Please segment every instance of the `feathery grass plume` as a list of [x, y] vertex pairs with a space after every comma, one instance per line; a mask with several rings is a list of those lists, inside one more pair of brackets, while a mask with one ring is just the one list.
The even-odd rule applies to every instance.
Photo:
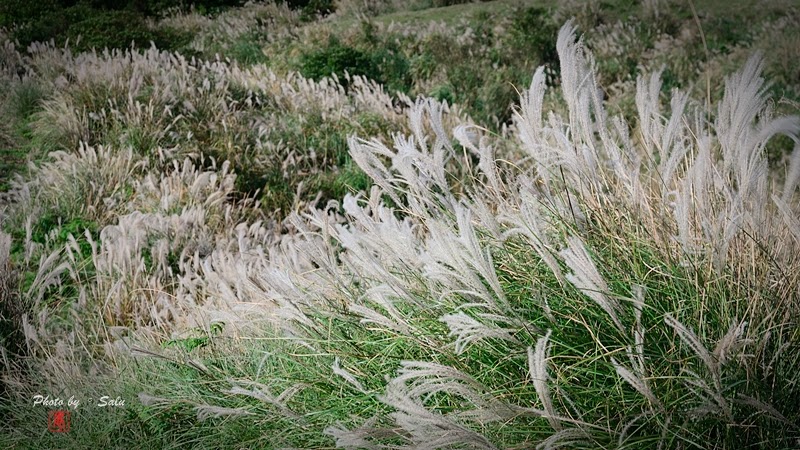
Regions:
[[553, 330], [548, 330], [544, 336], [538, 339], [535, 348], [528, 347], [527, 351], [528, 357], [529, 374], [532, 380], [539, 399], [542, 403], [546, 417], [551, 427], [555, 432], [562, 431], [562, 426], [559, 420], [550, 396], [550, 389], [547, 384], [549, 380], [547, 369], [548, 349], [548, 342]]
[[535, 72], [529, 88], [522, 93], [520, 100], [520, 108], [515, 111], [514, 118], [518, 137], [532, 157], [535, 165], [537, 174], [545, 183], [549, 183], [551, 174], [550, 168], [554, 165], [556, 156], [553, 149], [544, 139], [547, 135], [543, 120], [543, 102], [546, 89], [544, 67], [540, 66]]
[[792, 211], [789, 205], [780, 198], [774, 195], [773, 195], [772, 199], [778, 209], [785, 224], [796, 242], [800, 243], [800, 221], [794, 211]]
[[[437, 211], [440, 204], [452, 207], [456, 201], [449, 185], [445, 171], [451, 167], [456, 171], [460, 166], [453, 161], [454, 151], [446, 132], [444, 114], [447, 108], [433, 99], [419, 99], [408, 111], [412, 135], [407, 137], [399, 134], [394, 136], [394, 152], [376, 140], [370, 142], [352, 138], [348, 141], [353, 159], [365, 173], [371, 177], [397, 204], [408, 204], [410, 208], [423, 212], [428, 210]], [[434, 143], [428, 147], [425, 123], [429, 124], [434, 136]], [[391, 159], [391, 165], [388, 169], [379, 156]], [[401, 201], [400, 195], [405, 195], [405, 201]], [[393, 172], [397, 174], [395, 179]]]
[[778, 411], [771, 405], [757, 399], [739, 393], [736, 399], [732, 400], [736, 403], [750, 406], [755, 408], [775, 419], [790, 427], [796, 427], [796, 425], [788, 421], [785, 416]]
[[[392, 303], [398, 301], [417, 304], [410, 292], [412, 282], [408, 276], [418, 270], [422, 265], [419, 255], [422, 251], [420, 242], [416, 235], [419, 224], [410, 218], [398, 220], [389, 209], [381, 205], [362, 207], [357, 204], [357, 197], [346, 195], [343, 204], [344, 212], [351, 218], [349, 226], [337, 225], [333, 234], [345, 250], [339, 257], [352, 272], [361, 274], [363, 278], [373, 280], [373, 285], [366, 290], [366, 297], [388, 311], [397, 321], [399, 318]], [[389, 296], [394, 296], [398, 300], [390, 300]]]
[[505, 231], [505, 237], [519, 233], [527, 238], [528, 243], [532, 245], [538, 255], [552, 272], [560, 283], [564, 283], [564, 277], [560, 267], [555, 257], [556, 252], [551, 238], [546, 231], [550, 224], [544, 214], [540, 198], [531, 186], [534, 182], [526, 177], [520, 177], [520, 188], [519, 213], [505, 213], [499, 220], [514, 227]]
[[671, 314], [667, 313], [664, 317], [665, 323], [674, 329], [682, 340], [705, 365], [714, 378], [715, 382], [719, 387], [719, 365], [710, 352], [706, 348], [697, 335], [691, 330], [686, 327]]
[[381, 429], [376, 426], [377, 417], [373, 417], [366, 420], [359, 426], [349, 430], [341, 424], [327, 427], [323, 431], [324, 434], [333, 437], [335, 441], [336, 448], [377, 450], [385, 446], [374, 444], [368, 439], [378, 439], [396, 437], [396, 431], [391, 429]]
[[407, 293], [408, 297], [398, 294], [397, 290], [385, 284], [373, 286], [367, 289], [364, 295], [364, 298], [379, 306], [387, 312], [394, 323], [398, 324], [405, 332], [409, 332], [412, 328], [402, 313], [400, 312], [395, 304], [401, 305], [408, 304], [418, 305], [418, 303]]
[[796, 188], [800, 182], [800, 142], [795, 144], [791, 156], [789, 166], [785, 181], [781, 199], [783, 203], [788, 203], [795, 192]]
[[33, 301], [35, 305], [40, 305], [50, 287], [61, 285], [61, 276], [72, 268], [68, 261], [61, 261], [62, 257], [62, 249], [57, 249], [46, 256], [42, 254], [40, 259], [35, 277], [25, 295]]
[[[501, 183], [500, 176], [498, 172], [493, 148], [487, 144], [486, 140], [483, 136], [478, 140], [475, 126], [458, 125], [453, 131], [453, 135], [464, 148], [471, 151], [479, 157], [478, 168], [486, 177], [495, 197], [502, 198], [505, 190]], [[473, 141], [477, 140], [477, 145]]]
[[648, 384], [647, 380], [640, 375], [635, 374], [630, 370], [621, 365], [612, 357], [612, 363], [618, 375], [647, 399], [654, 406], [661, 409], [661, 403], [653, 393]]
[[454, 368], [436, 363], [417, 361], [403, 361], [397, 377], [393, 378], [390, 383], [403, 385], [405, 394], [414, 399], [418, 399], [424, 402], [431, 400], [434, 394], [441, 392], [445, 392], [462, 397], [480, 410], [484, 410], [492, 417], [488, 420], [503, 420], [514, 414], [514, 409], [489, 395], [489, 390], [470, 376]]
[[[680, 163], [683, 161], [690, 148], [687, 141], [684, 119], [684, 111], [687, 105], [688, 99], [688, 94], [677, 90], [673, 92], [670, 103], [670, 118], [658, 133], [660, 136], [660, 142], [656, 143], [659, 153], [661, 161], [659, 167], [659, 172], [660, 178], [665, 183], [671, 183]], [[658, 102], [657, 97], [651, 101]], [[665, 186], [666, 189], [672, 186]]]
[[28, 183], [34, 190], [39, 201], [54, 204], [63, 211], [75, 214], [79, 212], [89, 220], [93, 220], [105, 225], [111, 221], [110, 217], [125, 210], [122, 201], [123, 192], [130, 188], [131, 181], [138, 179], [146, 163], [129, 148], [118, 151], [106, 146], [90, 146], [81, 141], [76, 152], [57, 151], [50, 154], [50, 160], [37, 167], [32, 178]]
[[[32, 134], [55, 153], [16, 183], [10, 231], [25, 241], [19, 269], [43, 286], [50, 270], [63, 262], [62, 282], [76, 285], [74, 298], [40, 296], [40, 312], [23, 320], [35, 374], [46, 383], [67, 375], [81, 381], [81, 368], [123, 370], [125, 342], [152, 348], [219, 319], [225, 322], [225, 337], [193, 350], [183, 365], [164, 355], [136, 366], [121, 383], [151, 383], [175, 401], [139, 395], [144, 407], [169, 410], [171, 437], [214, 448], [232, 432], [268, 446], [276, 431], [288, 446], [370, 448], [647, 447], [703, 444], [791, 446], [795, 437], [796, 353], [790, 324], [796, 315], [798, 226], [795, 154], [781, 192], [764, 168], [764, 142], [780, 131], [797, 138], [796, 119], [771, 117], [756, 65], [729, 79], [726, 102], [709, 120], [684, 92], [674, 91], [667, 112], [659, 103], [662, 85], [683, 81], [676, 71], [713, 70], [689, 60], [637, 79], [635, 102], [640, 130], [628, 131], [634, 72], [662, 66], [663, 48], [641, 49], [679, 40], [645, 34], [638, 24], [611, 23], [576, 41], [576, 22], [568, 22], [558, 35], [563, 104], [546, 96], [547, 69], [536, 70], [510, 128], [495, 136], [484, 134], [455, 106], [388, 95], [383, 87], [360, 76], [315, 81], [284, 73], [280, 61], [249, 66], [225, 60], [252, 29], [272, 43], [296, 33], [312, 41], [336, 34], [328, 29], [296, 28], [296, 17], [261, 17], [286, 6], [250, 5], [213, 21], [191, 16], [185, 26], [203, 29], [191, 47], [221, 55], [215, 60], [192, 59], [155, 49], [74, 54], [49, 44], [0, 60], [0, 79], [16, 83], [20, 68], [51, 102]], [[318, 175], [341, 175], [343, 136], [349, 136], [350, 156], [377, 184], [367, 193], [302, 200]], [[474, 45], [479, 57], [505, 48], [478, 42], [516, 21], [509, 20], [490, 30], [432, 23], [409, 42]], [[98, 220], [101, 239], [86, 233], [94, 273], [82, 267], [82, 236], [42, 237], [40, 217], [49, 214]], [[222, 393], [218, 383], [186, 383], [186, 368], [211, 377], [220, 370], [236, 380]], [[406, 45], [415, 27], [377, 24], [378, 36]], [[582, 315], [565, 315], [588, 298], [604, 310], [591, 327]], [[607, 64], [621, 64], [604, 91], [618, 97], [606, 103], [597, 84]], [[103, 425], [131, 429], [153, 410]], [[631, 313], [613, 293], [632, 284]], [[667, 354], [683, 342], [691, 357], [676, 359]], [[286, 184], [286, 203], [269, 203], [282, 184]], [[13, 413], [15, 423], [26, 425], [29, 406]], [[209, 420], [243, 413], [253, 420]], [[607, 266], [601, 276], [588, 248]], [[717, 337], [713, 352], [698, 335]], [[621, 334], [622, 342], [600, 342], [608, 334]], [[620, 104], [624, 116], [605, 117]], [[624, 59], [628, 49], [643, 59]], [[220, 350], [223, 342], [242, 354]], [[333, 139], [317, 134], [330, 127]], [[543, 307], [533, 296], [549, 298]]]
[[585, 295], [590, 298], [602, 308], [609, 316], [619, 331], [624, 333], [624, 329], [618, 317], [621, 308], [616, 299], [606, 294], [610, 292], [606, 282], [599, 272], [591, 258], [582, 239], [577, 236], [570, 236], [567, 240], [568, 246], [559, 253], [573, 273], [566, 275], [566, 279]]
[[[222, 392], [235, 395], [242, 395], [253, 398], [276, 408], [281, 415], [289, 419], [303, 421], [302, 416], [290, 409], [286, 404], [295, 394], [305, 387], [299, 384], [288, 388], [277, 396], [271, 394], [268, 387], [262, 384], [250, 381], [246, 382], [242, 380], [235, 381], [231, 380], [233, 386], [229, 389]], [[246, 383], [255, 387], [252, 389], [247, 389], [237, 384]]]
[[634, 308], [635, 320], [634, 338], [635, 344], [635, 354], [638, 361], [635, 366], [643, 370], [644, 366], [644, 328], [642, 324], [642, 315], [645, 304], [645, 299], [646, 287], [638, 284], [632, 286], [633, 297], [630, 299]]
[[645, 287], [641, 285], [632, 286], [633, 297], [630, 299], [634, 308], [635, 320], [635, 327], [633, 331], [634, 341], [634, 347], [627, 346], [625, 350], [631, 364], [632, 370], [626, 368], [620, 364], [613, 358], [611, 359], [617, 373], [627, 382], [639, 392], [648, 399], [652, 406], [659, 409], [664, 408], [662, 404], [653, 393], [648, 380], [649, 376], [644, 351], [644, 328], [642, 322], [642, 315], [645, 304]]
[[485, 339], [494, 338], [505, 340], [517, 344], [521, 343], [510, 334], [515, 332], [515, 329], [490, 326], [462, 312], [445, 315], [441, 317], [440, 321], [446, 323], [450, 331], [448, 337], [456, 337], [455, 346], [456, 354], [461, 354], [472, 344]]
[[[591, 115], [592, 111], [596, 116], [597, 123], [603, 124], [605, 118], [601, 103], [601, 93], [595, 81], [593, 62], [590, 55], [584, 52], [582, 38], [575, 42], [576, 28], [571, 19], [559, 31], [556, 44], [561, 67], [562, 93], [569, 109], [569, 140], [576, 144], [574, 148], [575, 155], [566, 160], [572, 163], [571, 171], [574, 176], [584, 176], [589, 178], [585, 180], [592, 184], [598, 182], [597, 175], [598, 158], [602, 156], [595, 146], [595, 141], [589, 133], [594, 128], [605, 139], [606, 131], [604, 126], [595, 127]], [[562, 151], [569, 151], [567, 146]]]
[[725, 94], [718, 108], [715, 126], [722, 150], [723, 166], [726, 173], [730, 172], [738, 184], [738, 188], [746, 198], [756, 177], [763, 174], [761, 169], [763, 158], [761, 152], [764, 143], [776, 133], [784, 133], [795, 136], [800, 128], [800, 121], [792, 116], [772, 120], [771, 113], [763, 108], [766, 100], [764, 81], [760, 76], [763, 71], [763, 57], [758, 53], [749, 58], [743, 69], [727, 78], [725, 85]]
[[718, 386], [711, 386], [698, 374], [688, 369], [682, 370], [686, 376], [682, 381], [692, 391], [693, 397], [699, 401], [700, 404], [688, 410], [689, 415], [696, 418], [702, 418], [710, 414], [724, 417], [729, 423], [734, 421], [732, 410], [730, 405]]
[[148, 394], [144, 392], [140, 392], [138, 395], [138, 399], [143, 406], [150, 406], [148, 407], [157, 406], [165, 406], [171, 404], [172, 400], [166, 398], [154, 396]]
[[405, 361], [402, 365], [399, 376], [390, 381], [384, 395], [380, 397], [381, 401], [398, 410], [390, 415], [401, 429], [408, 433], [409, 444], [419, 448], [444, 448], [455, 445], [459, 445], [477, 449], [497, 449], [484, 435], [458, 422], [455, 417], [447, 416], [437, 412], [433, 412], [424, 405], [427, 397], [438, 392], [444, 392], [462, 396], [473, 404], [479, 407], [490, 401], [486, 412], [500, 415], [486, 418], [501, 420], [514, 410], [503, 410], [492, 404], [499, 402], [474, 389], [484, 389], [471, 378], [452, 368], [432, 363]]
[[[429, 237], [426, 242], [427, 250], [424, 256], [425, 262], [425, 273], [433, 280], [441, 282], [448, 290], [441, 293], [440, 298], [452, 293], [468, 295], [478, 301], [477, 305], [496, 311], [508, 302], [499, 283], [490, 251], [482, 249], [478, 242], [471, 220], [471, 213], [467, 206], [461, 203], [454, 205], [459, 233], [455, 235], [450, 227], [439, 222], [429, 222]], [[489, 285], [491, 291], [484, 286], [484, 281]]]
[[12, 240], [10, 235], [4, 232], [0, 231], [0, 267], [2, 276], [5, 277], [7, 274], [10, 253]]
[[348, 307], [348, 311], [361, 317], [360, 323], [364, 324], [373, 323], [407, 336], [412, 335], [412, 329], [404, 320], [402, 321], [394, 320], [369, 307], [362, 305], [354, 304], [349, 306]]
[[340, 361], [339, 357], [335, 357], [334, 362], [332, 366], [333, 373], [341, 377], [351, 385], [355, 388], [362, 393], [366, 393], [366, 392], [363, 386], [353, 375], [353, 374], [340, 366]]
[[589, 439], [586, 432], [579, 428], [566, 428], [557, 431], [535, 446], [537, 450], [551, 450], [578, 445], [585, 446], [589, 446], [593, 444], [592, 440]]
[[403, 202], [393, 188], [390, 182], [392, 178], [390, 170], [384, 165], [379, 156], [392, 157], [393, 153], [377, 140], [370, 141], [349, 137], [348, 144], [353, 161], [374, 181], [377, 186], [381, 187], [386, 194], [397, 204], [403, 204]]
[[732, 356], [736, 355], [743, 346], [747, 344], [746, 340], [742, 338], [748, 322], [734, 320], [731, 325], [727, 333], [720, 338], [713, 352], [712, 352], [717, 364], [720, 368], [730, 360]]
[[202, 422], [211, 418], [230, 417], [252, 415], [253, 413], [241, 408], [230, 408], [208, 405], [198, 405], [193, 408], [196, 412], [198, 421]]
[[[364, 208], [358, 204], [359, 197], [346, 195], [342, 204], [345, 213], [352, 218], [348, 226], [336, 225], [337, 237], [347, 252], [344, 256], [350, 261], [350, 256], [356, 257], [358, 265], [354, 265], [353, 269], [387, 283], [395, 287], [401, 282], [396, 274], [391, 273], [386, 269], [396, 269], [402, 271], [416, 271], [423, 264], [420, 260], [421, 244], [418, 238], [421, 225], [419, 221], [412, 217], [405, 217], [401, 220], [395, 217], [393, 210], [379, 203], [380, 190], [374, 188], [368, 203]], [[375, 258], [379, 258], [382, 263], [376, 264]]]
[[659, 96], [662, 84], [661, 79], [663, 67], [651, 73], [649, 79], [642, 75], [637, 76], [637, 81], [635, 101], [638, 114], [638, 131], [641, 136], [640, 143], [646, 157], [643, 162], [646, 164], [648, 169], [652, 170], [656, 160], [656, 152], [660, 151], [658, 146], [661, 142], [660, 138], [663, 132], [662, 115], [660, 109], [660, 105]]

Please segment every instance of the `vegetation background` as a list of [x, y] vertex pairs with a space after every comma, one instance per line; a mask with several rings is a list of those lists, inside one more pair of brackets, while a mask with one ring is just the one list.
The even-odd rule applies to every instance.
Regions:
[[[133, 0], [129, 1], [5, 0], [0, 8], [0, 444], [9, 448], [792, 448], [800, 447], [800, 193], [800, 53], [800, 5], [791, 1], [590, 0], [582, 1], [315, 0], [270, 2]], [[47, 408], [31, 404], [36, 394], [81, 399], [68, 434], [47, 432]], [[125, 399], [125, 407], [98, 408], [95, 401], [104, 395]]]

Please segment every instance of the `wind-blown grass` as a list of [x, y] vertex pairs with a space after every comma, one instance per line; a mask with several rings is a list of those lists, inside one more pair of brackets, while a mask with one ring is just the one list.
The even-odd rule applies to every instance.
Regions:
[[[593, 57], [569, 20], [557, 36], [562, 111], [549, 109], [546, 69], [538, 68], [521, 99], [504, 142], [432, 98], [420, 98], [399, 111], [378, 87], [358, 78], [349, 93], [333, 80], [316, 83], [294, 76], [284, 79], [258, 66], [244, 70], [219, 63], [192, 67], [209, 77], [183, 112], [225, 110], [235, 120], [238, 103], [227, 101], [228, 82], [248, 92], [243, 103], [295, 111], [318, 108], [326, 118], [365, 108], [393, 123], [406, 112], [405, 132], [370, 140], [348, 137], [349, 158], [370, 178], [370, 189], [293, 210], [283, 221], [252, 221], [254, 202], [235, 202], [236, 151], [206, 163], [181, 147], [194, 145], [168, 133], [155, 137], [158, 156], [85, 143], [77, 153], [58, 153], [15, 187], [17, 221], [40, 204], [100, 222], [99, 239], [85, 232], [91, 255], [85, 254], [75, 235], [65, 244], [54, 235], [38, 244], [26, 233], [20, 266], [36, 273], [26, 297], [36, 314], [23, 319], [32, 369], [43, 376], [42, 389], [61, 379], [60, 392], [89, 392], [93, 373], [119, 374], [116, 385], [103, 378], [104, 387], [131, 395], [129, 409], [111, 416], [86, 413], [83, 435], [102, 443], [98, 430], [128, 430], [151, 447], [356, 448], [791, 448], [800, 438], [797, 319], [800, 283], [796, 154], [786, 177], [769, 171], [764, 148], [779, 133], [798, 141], [800, 117], [775, 115], [769, 105], [758, 54], [725, 80], [724, 95], [714, 109], [684, 91], [673, 90], [668, 109], [661, 99], [662, 71], [636, 78], [636, 126], [606, 108]], [[9, 440], [27, 446], [42, 411], [24, 407], [29, 390], [18, 384], [9, 408]], [[136, 71], [135, 58], [180, 59], [152, 50], [144, 56], [118, 55], [107, 59]], [[510, 163], [497, 154], [498, 145], [525, 156]], [[69, 280], [78, 288], [65, 293], [45, 296]], [[152, 76], [191, 75], [183, 69]], [[49, 320], [72, 315], [70, 323]]]

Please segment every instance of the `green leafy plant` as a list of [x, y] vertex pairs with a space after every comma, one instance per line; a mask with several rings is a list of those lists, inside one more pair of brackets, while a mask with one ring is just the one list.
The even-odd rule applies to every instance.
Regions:
[[161, 345], [165, 348], [172, 347], [177, 347], [189, 352], [196, 349], [204, 347], [210, 344], [215, 336], [217, 336], [221, 334], [224, 328], [224, 322], [213, 322], [208, 331], [198, 328], [193, 329], [190, 333], [198, 333], [194, 336], [189, 336], [184, 338], [172, 339], [166, 341]]
[[378, 68], [374, 61], [367, 53], [341, 43], [338, 39], [332, 37], [324, 48], [301, 56], [300, 70], [303, 76], [317, 80], [335, 74], [346, 85], [345, 72], [351, 75], [362, 75], [372, 78], [378, 73]]

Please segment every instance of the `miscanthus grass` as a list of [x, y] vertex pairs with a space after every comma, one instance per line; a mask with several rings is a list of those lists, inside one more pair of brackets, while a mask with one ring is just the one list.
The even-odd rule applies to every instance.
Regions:
[[[663, 103], [659, 71], [636, 79], [636, 126], [606, 111], [593, 60], [570, 20], [557, 34], [563, 113], [545, 110], [545, 69], [537, 70], [515, 113], [509, 140], [526, 157], [511, 164], [496, 155], [496, 138], [468, 121], [458, 122], [433, 98], [408, 102], [408, 131], [385, 139], [348, 138], [350, 158], [371, 180], [373, 187], [318, 207], [297, 208], [278, 226], [246, 221], [246, 204], [228, 204], [234, 176], [226, 162], [199, 168], [190, 157], [167, 164], [161, 175], [136, 176], [128, 203], [121, 206], [99, 200], [88, 202], [99, 221], [107, 211], [125, 211], [93, 237], [87, 230], [85, 254], [74, 235], [58, 248], [55, 235], [40, 244], [26, 238], [28, 260], [41, 259], [26, 296], [37, 305], [68, 279], [75, 283], [72, 334], [59, 335], [45, 312], [25, 318], [23, 326], [36, 369], [64, 392], [89, 392], [92, 374], [117, 374], [117, 381], [99, 385], [130, 395], [128, 408], [109, 417], [86, 413], [84, 437], [103, 444], [100, 430], [113, 429], [139, 437], [144, 447], [252, 448], [791, 448], [800, 445], [797, 319], [800, 305], [798, 149], [785, 175], [769, 172], [763, 152], [768, 141], [781, 133], [798, 142], [800, 118], [774, 115], [767, 97], [759, 54], [724, 80], [724, 97], [714, 110], [678, 89]], [[108, 165], [143, 171], [122, 153], [82, 145], [78, 156], [62, 156], [40, 169], [40, 178]], [[13, 444], [28, 445], [40, 410], [18, 407], [27, 391], [20, 385], [7, 435]], [[314, 95], [347, 96], [336, 85], [299, 80], [297, 101], [313, 103]], [[33, 182], [17, 186], [19, 202], [51, 192]], [[115, 186], [114, 171], [92, 170], [97, 185]], [[254, 89], [264, 81], [234, 70], [229, 76]], [[60, 446], [50, 434], [42, 442]]]

